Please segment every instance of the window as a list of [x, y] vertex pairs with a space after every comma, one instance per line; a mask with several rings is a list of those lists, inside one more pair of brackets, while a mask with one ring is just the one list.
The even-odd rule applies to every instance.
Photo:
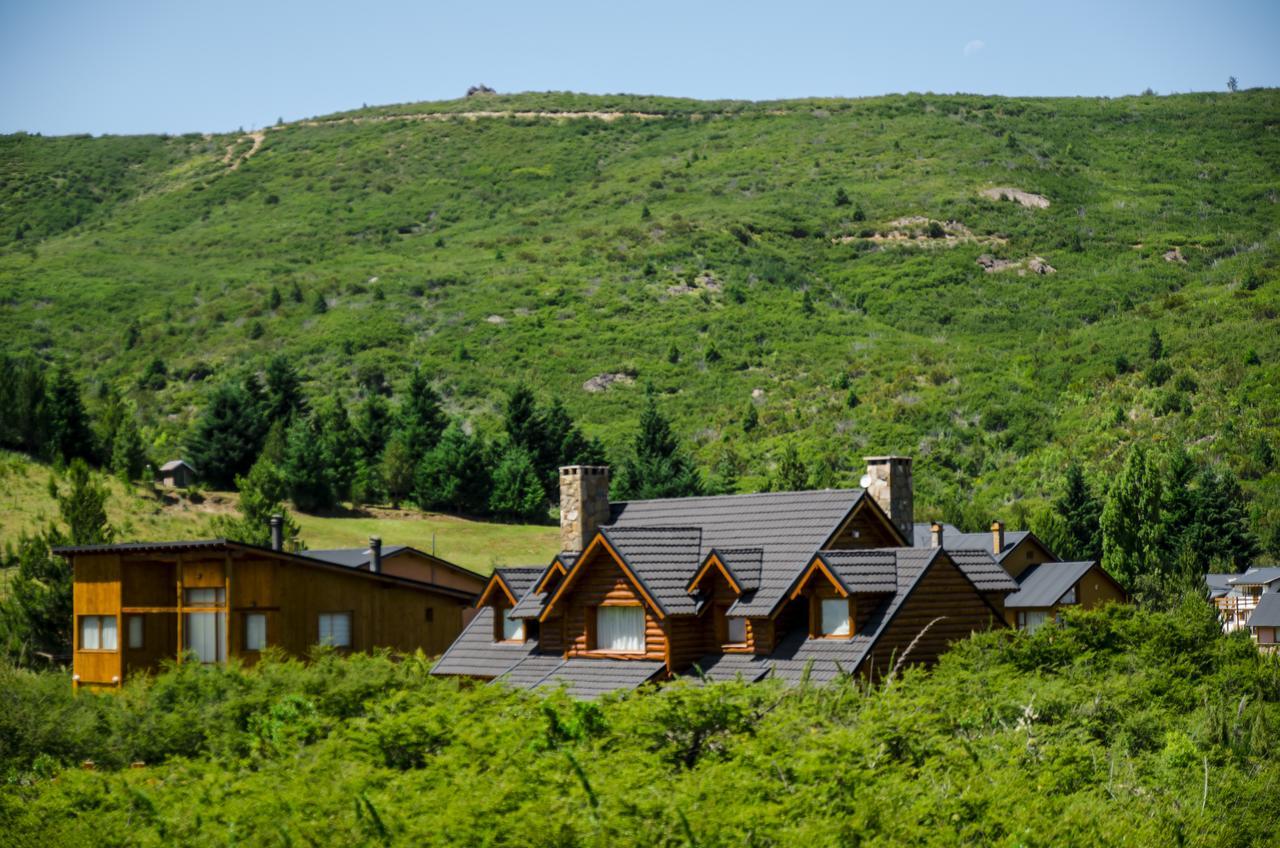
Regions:
[[351, 612], [345, 612], [341, 613], [323, 613], [319, 615], [319, 644], [337, 647], [351, 647]]
[[742, 644], [747, 641], [746, 630], [746, 619], [738, 617], [731, 617], [726, 619], [727, 623], [727, 644]]
[[192, 588], [184, 590], [184, 604], [190, 606], [207, 606], [223, 605], [225, 598], [225, 588]]
[[645, 615], [641, 606], [599, 606], [597, 610], [596, 646], [598, 650], [636, 653], [645, 651]]
[[249, 651], [260, 651], [265, 648], [267, 639], [266, 634], [266, 615], [262, 613], [247, 613], [245, 617], [245, 627], [244, 650]]
[[223, 661], [226, 657], [225, 634], [225, 613], [209, 613], [185, 613], [183, 620], [183, 637], [184, 649], [195, 654], [201, 663], [213, 663]]
[[128, 632], [128, 647], [131, 649], [141, 649], [144, 645], [144, 621], [142, 615], [132, 615], [127, 618]]
[[117, 638], [117, 621], [115, 616], [81, 616], [80, 621], [80, 650], [95, 650], [114, 651], [118, 649]]
[[1063, 594], [1059, 600], [1059, 603], [1064, 604], [1073, 604], [1077, 603], [1077, 594], [1076, 587], [1072, 586], [1068, 591]]
[[834, 637], [849, 636], [851, 631], [849, 617], [849, 601], [844, 598], [827, 598], [821, 600], [821, 623], [820, 632], [821, 636]]
[[514, 619], [510, 616], [509, 611], [502, 612], [502, 641], [524, 641], [524, 623], [523, 619]]
[[1033, 633], [1048, 622], [1048, 612], [1044, 610], [1029, 610], [1018, 613], [1019, 626], [1029, 633]]

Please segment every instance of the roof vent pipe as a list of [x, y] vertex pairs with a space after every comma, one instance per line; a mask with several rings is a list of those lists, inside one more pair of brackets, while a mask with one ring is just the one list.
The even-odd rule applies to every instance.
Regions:
[[381, 573], [382, 569], [382, 539], [378, 536], [372, 536], [369, 538], [370, 570], [371, 573]]
[[272, 515], [269, 520], [270, 532], [270, 546], [273, 551], [283, 551], [283, 518], [279, 515]]
[[931, 546], [935, 548], [939, 548], [943, 547], [943, 542], [944, 528], [939, 522], [933, 522], [930, 527], [931, 535]]
[[998, 556], [1005, 548], [1004, 524], [999, 520], [993, 522], [991, 526], [992, 536], [993, 553]]

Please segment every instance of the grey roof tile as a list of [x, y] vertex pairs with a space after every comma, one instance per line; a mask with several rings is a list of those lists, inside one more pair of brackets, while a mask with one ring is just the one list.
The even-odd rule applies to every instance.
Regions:
[[498, 677], [525, 659], [537, 649], [537, 641], [531, 638], [522, 643], [494, 642], [494, 608], [489, 606], [479, 608], [478, 613], [431, 669], [432, 675], [462, 675], [480, 677]]
[[543, 687], [565, 685], [571, 695], [578, 698], [589, 699], [620, 690], [632, 690], [649, 681], [664, 671], [665, 665], [661, 660], [621, 660], [582, 658], [570, 658], [558, 666], [536, 685]]
[[687, 591], [687, 585], [700, 563], [702, 530], [695, 527], [615, 527], [603, 528], [602, 533], [613, 548], [619, 553], [664, 614], [695, 614], [698, 609], [697, 601]]
[[[997, 561], [1002, 561], [1014, 547], [1031, 535], [1030, 531], [1020, 530], [1006, 530], [1004, 534], [1004, 549], [998, 554], [994, 554], [992, 535], [990, 531], [971, 533], [962, 532], [953, 525], [943, 523], [943, 547], [949, 552], [953, 550], [982, 550], [992, 554]], [[914, 547], [926, 548], [932, 546], [931, 523], [914, 523], [913, 528], [914, 537], [913, 542]]]
[[548, 599], [548, 594], [544, 592], [538, 592], [528, 591], [524, 596], [520, 598], [509, 614], [513, 618], [530, 619], [539, 617], [545, 608]]
[[825, 551], [817, 554], [840, 582], [843, 589], [850, 593], [891, 593], [897, 590], [897, 555], [895, 549], [864, 549], [858, 550]]
[[1005, 598], [1005, 607], [1010, 608], [1048, 608], [1054, 606], [1062, 596], [1076, 584], [1096, 564], [1090, 560], [1086, 562], [1062, 562], [1044, 563], [1033, 566], [1023, 573], [1019, 582], [1019, 590]]
[[661, 527], [695, 527], [701, 530], [701, 548], [691, 568], [685, 572], [685, 583], [713, 548], [761, 548], [761, 584], [750, 598], [741, 598], [735, 606], [741, 615], [767, 615], [781, 599], [796, 573], [827, 540], [864, 495], [862, 489], [714, 496], [614, 503], [612, 507], [612, 528]]
[[1247, 622], [1248, 627], [1280, 627], [1280, 592], [1272, 591], [1263, 594]]
[[[341, 565], [351, 568], [358, 568], [368, 565], [371, 559], [371, 549], [367, 548], [360, 548], [306, 550], [298, 552], [303, 556], [337, 565]], [[382, 553], [383, 558], [402, 552], [407, 546], [403, 545], [383, 546]]]
[[1266, 567], [1251, 567], [1242, 574], [1234, 576], [1229, 582], [1233, 585], [1267, 585], [1280, 579], [1280, 566], [1268, 566]]
[[714, 548], [715, 552], [728, 569], [744, 592], [754, 591], [759, 588], [763, 565], [764, 553], [762, 548]]
[[1013, 592], [1018, 590], [1019, 583], [1006, 572], [988, 550], [983, 549], [977, 550], [955, 549], [947, 547], [945, 551], [981, 592]]

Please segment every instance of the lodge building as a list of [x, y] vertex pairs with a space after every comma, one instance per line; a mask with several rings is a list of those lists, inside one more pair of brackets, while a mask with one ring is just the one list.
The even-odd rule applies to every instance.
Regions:
[[904, 456], [870, 457], [861, 489], [718, 496], [609, 503], [607, 467], [572, 466], [561, 469], [561, 551], [547, 566], [497, 569], [477, 602], [480, 611], [433, 668], [432, 674], [498, 680], [520, 688], [565, 685], [577, 696], [588, 697], [679, 676], [702, 680], [782, 678], [786, 682], [825, 682], [847, 674], [878, 676], [903, 663], [933, 663], [950, 643], [975, 631], [1001, 626], [1035, 629], [1051, 621], [1063, 606], [1091, 607], [1125, 599], [1124, 591], [1095, 563], [1061, 563], [1034, 535], [993, 526], [991, 535], [948, 533], [947, 525], [931, 524], [923, 533], [915, 523], [910, 459]]

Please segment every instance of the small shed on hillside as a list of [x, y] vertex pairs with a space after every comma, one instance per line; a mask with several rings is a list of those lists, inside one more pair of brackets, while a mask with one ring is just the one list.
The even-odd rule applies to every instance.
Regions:
[[180, 458], [168, 462], [161, 466], [158, 477], [161, 484], [168, 488], [176, 488], [185, 489], [194, 484], [196, 474], [194, 468]]

